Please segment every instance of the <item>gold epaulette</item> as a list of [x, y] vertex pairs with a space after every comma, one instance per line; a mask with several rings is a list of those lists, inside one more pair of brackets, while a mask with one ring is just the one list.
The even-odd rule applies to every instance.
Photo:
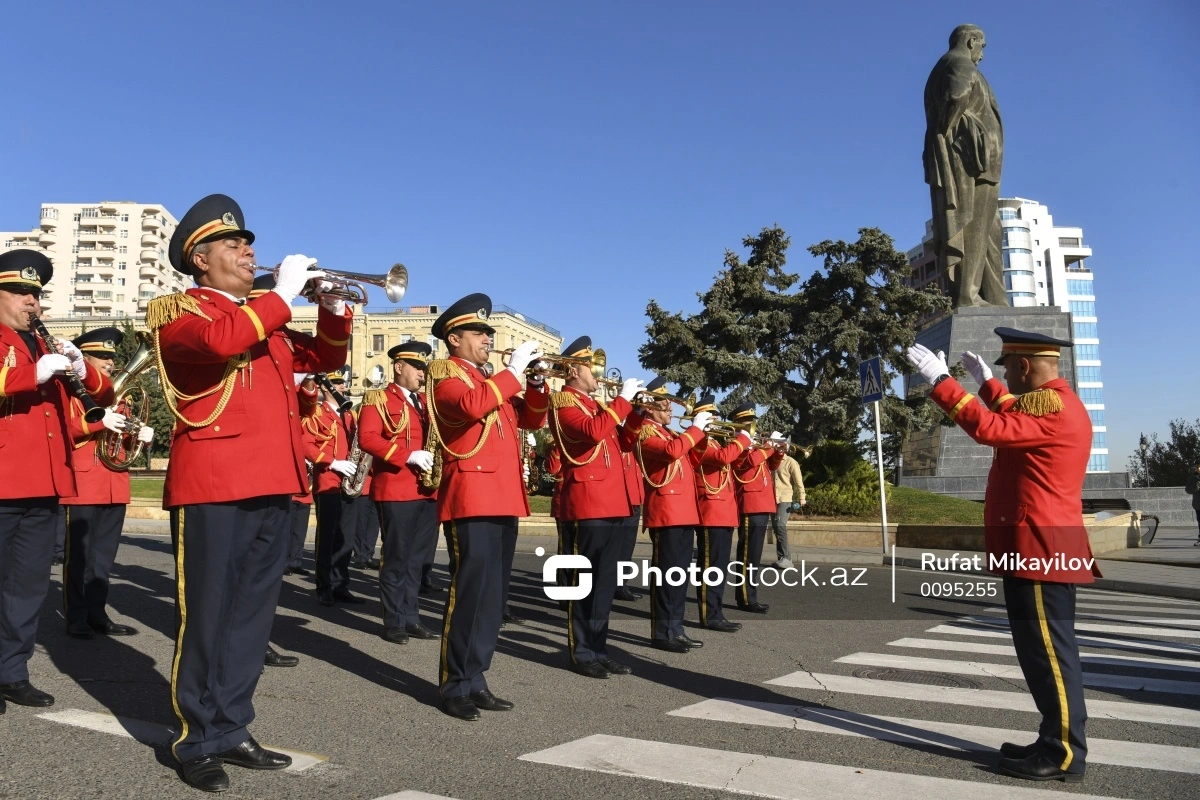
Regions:
[[427, 377], [435, 381], [453, 377], [462, 379], [473, 388], [473, 385], [468, 374], [460, 365], [449, 359], [437, 359], [429, 362], [426, 371]]
[[155, 298], [148, 303], [146, 315], [147, 327], [153, 332], [173, 322], [186, 314], [193, 314], [207, 319], [211, 319], [201, 311], [198, 301], [193, 297], [184, 293], [176, 293]]
[[573, 393], [564, 391], [559, 391], [551, 393], [550, 400], [552, 407], [557, 410], [562, 408], [577, 407], [582, 408], [582, 405], [577, 395]]
[[386, 394], [385, 390], [379, 389], [371, 389], [365, 391], [360, 408], [368, 406], [380, 407], [386, 404]]
[[1064, 404], [1057, 392], [1052, 389], [1039, 389], [1022, 395], [1013, 406], [1015, 411], [1036, 417], [1041, 417], [1053, 413], [1064, 411]]
[[647, 439], [657, 435], [657, 429], [652, 425], [644, 425], [638, 429], [637, 436], [637, 440], [639, 443], [644, 441]]

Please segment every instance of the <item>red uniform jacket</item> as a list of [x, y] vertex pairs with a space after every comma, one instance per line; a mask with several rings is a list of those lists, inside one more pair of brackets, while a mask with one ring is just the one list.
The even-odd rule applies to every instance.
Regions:
[[438, 425], [443, 445], [443, 473], [438, 495], [439, 521], [484, 516], [528, 516], [529, 509], [523, 478], [522, 437], [517, 427], [535, 431], [545, 424], [549, 401], [545, 386], [527, 386], [524, 400], [515, 397], [522, 385], [511, 371], [502, 368], [494, 377], [486, 378], [471, 362], [458, 358], [430, 362], [426, 377], [433, 384], [434, 407], [430, 408], [431, 424]]
[[406, 392], [395, 384], [390, 385], [362, 403], [359, 416], [359, 443], [363, 451], [373, 456], [373, 478], [371, 498], [378, 502], [394, 502], [436, 498], [437, 490], [424, 488], [419, 481], [420, 471], [406, 463], [412, 453], [425, 448], [423, 425], [425, 412], [415, 408], [406, 396]]
[[[62, 499], [61, 505], [97, 505], [128, 504], [130, 500], [130, 480], [128, 471], [110, 469], [98, 458], [97, 447], [102, 441], [106, 432], [102, 422], [91, 423], [85, 422], [83, 403], [72, 396], [69, 407], [70, 427], [73, 440], [73, 463], [77, 493], [75, 497]], [[117, 412], [124, 412], [123, 408], [117, 408]]]
[[734, 480], [740, 516], [764, 513], [775, 514], [777, 510], [773, 477], [772, 473], [782, 461], [782, 454], [763, 448], [753, 448], [745, 452], [734, 464]]
[[748, 435], [744, 431], [723, 447], [715, 439], [706, 438], [704, 446], [694, 448], [689, 455], [694, 471], [700, 526], [712, 528], [736, 528], [739, 524], [739, 509], [732, 474], [732, 465], [752, 443]]
[[553, 442], [547, 447], [545, 466], [546, 472], [554, 477], [555, 484], [551, 499], [551, 516], [556, 520], [561, 520], [562, 476], [562, 462], [561, 453], [557, 443]]
[[[297, 420], [302, 441], [303, 441], [303, 419], [312, 415], [319, 400], [319, 393], [315, 386], [311, 391], [306, 391], [304, 387], [301, 385], [297, 387], [298, 404], [300, 416]], [[303, 491], [292, 496], [292, 501], [309, 505], [313, 503], [311, 480], [306, 475], [303, 481]]]
[[592, 397], [569, 386], [552, 397], [551, 423], [556, 440], [563, 449], [561, 496], [562, 519], [574, 521], [588, 519], [624, 518], [629, 516], [635, 503], [628, 490], [618, 434], [619, 426], [632, 409], [628, 401], [619, 397], [606, 407], [602, 407]]
[[[76, 495], [76, 483], [71, 464], [67, 409], [70, 395], [65, 383], [57, 376], [38, 387], [36, 380], [36, 359], [32, 357], [25, 342], [15, 330], [0, 324], [0, 499], [22, 499], [57, 496], [61, 498]], [[89, 364], [84, 382], [85, 389], [102, 405], [112, 400], [112, 386], [109, 379]], [[37, 358], [47, 353], [39, 339], [36, 344]]]
[[340, 491], [342, 479], [341, 475], [329, 469], [334, 460], [347, 460], [351, 436], [350, 427], [344, 417], [327, 403], [315, 405], [311, 414], [302, 420], [304, 457], [313, 464], [315, 493]]
[[[1092, 442], [1092, 423], [1086, 410], [1065, 379], [1056, 379], [1016, 400], [997, 379], [989, 379], [980, 389], [981, 404], [952, 377], [935, 386], [930, 396], [974, 441], [996, 448], [985, 496], [985, 544], [992, 570], [1020, 578], [1065, 583], [1092, 583], [1100, 573], [1093, 561], [1091, 568], [1080, 563], [1072, 570], [1069, 559], [1084, 561], [1092, 558], [1087, 532], [1083, 524], [1081, 494]], [[1010, 558], [1004, 570], [994, 559], [1013, 554], [1032, 559], [1050, 559], [1050, 567], [1017, 568]]]
[[638, 430], [637, 456], [643, 468], [646, 486], [646, 494], [643, 513], [644, 527], [648, 529], [681, 526], [697, 525], [699, 521], [697, 505], [694, 471], [687, 453], [706, 438], [702, 429], [694, 426], [679, 435], [648, 419], [644, 419]]
[[633, 506], [640, 506], [644, 503], [645, 493], [644, 476], [635, 454], [635, 448], [637, 441], [637, 432], [643, 421], [642, 415], [634, 413], [627, 417], [618, 437], [622, 451], [622, 460], [624, 467], [626, 487]]
[[[180, 393], [199, 397], [178, 400], [179, 411], [194, 423], [209, 421], [199, 428], [176, 423], [164, 493], [164, 507], [231, 501], [269, 495], [302, 493], [307, 475], [293, 372], [331, 371], [344, 365], [351, 324], [351, 310], [338, 318], [323, 308], [319, 309], [316, 338], [284, 328], [291, 317], [291, 308], [275, 293], [269, 291], [241, 306], [216, 291], [195, 287], [184, 293], [152, 300], [146, 321], [158, 336], [160, 357], [171, 382]], [[222, 386], [231, 358], [249, 359], [245, 367], [231, 371], [227, 401]]]

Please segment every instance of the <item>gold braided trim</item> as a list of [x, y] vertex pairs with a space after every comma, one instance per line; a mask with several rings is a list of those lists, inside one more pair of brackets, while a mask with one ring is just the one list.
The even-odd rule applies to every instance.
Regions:
[[362, 406], [371, 406], [380, 407], [380, 401], [385, 401], [386, 392], [381, 389], [371, 389], [365, 391], [362, 401]]
[[460, 365], [449, 359], [436, 359], [429, 362], [426, 370], [427, 378], [433, 381], [438, 381], [453, 377], [462, 379], [467, 383], [468, 387], [473, 389], [474, 385], [468, 374]]
[[396, 421], [392, 422], [392, 415], [388, 405], [388, 393], [384, 390], [368, 390], [364, 395], [362, 406], [375, 408], [381, 419], [381, 426], [384, 437], [391, 439], [393, 445], [384, 459], [386, 462], [397, 447], [395, 441], [400, 431], [404, 429], [406, 437], [406, 449], [411, 449], [411, 429], [409, 425], [409, 403], [400, 398], [401, 410]]
[[963, 408], [965, 408], [971, 401], [975, 399], [975, 395], [968, 393], [948, 412], [948, 416], [951, 421], [954, 421]]
[[576, 407], [583, 409], [582, 403], [574, 393], [563, 391], [553, 392], [550, 396], [550, 405], [556, 410], [563, 408]]
[[714, 487], [709, 484], [703, 469], [698, 470], [706, 493], [713, 496], [717, 496], [729, 485], [730, 477], [732, 470], [729, 465], [724, 465], [719, 469], [719, 473], [722, 477], [718, 486]]
[[1065, 407], [1061, 397], [1053, 389], [1039, 389], [1022, 395], [1014, 404], [1014, 410], [1035, 417], [1041, 417], [1049, 414], [1062, 412]]
[[661, 435], [655, 426], [649, 425], [643, 425], [638, 429], [637, 440], [639, 444], [643, 441], [656, 435]]
[[[153, 327], [153, 355], [166, 403], [174, 418], [190, 428], [202, 428], [212, 424], [223, 412], [232, 394], [236, 382], [237, 372], [248, 366], [251, 360], [248, 350], [227, 360], [223, 377], [219, 382], [209, 389], [194, 395], [187, 395], [178, 390], [170, 380], [161, 356], [160, 331], [159, 327]], [[190, 420], [183, 416], [178, 407], [178, 401], [192, 402], [215, 394], [219, 390], [221, 394], [213, 411], [207, 418], [201, 421]], [[198, 305], [193, 313], [211, 320], [198, 310]]]
[[751, 477], [745, 480], [741, 479], [735, 472], [733, 476], [738, 483], [744, 485], [754, 482], [762, 477], [766, 464], [765, 459], [764, 462], [760, 463]]
[[[571, 456], [566, 447], [560, 447], [562, 457], [571, 464], [578, 467], [588, 466], [594, 461], [603, 447], [606, 458], [606, 467], [609, 463], [608, 450], [606, 440], [602, 440], [593, 447], [589, 456], [584, 460], [578, 461]], [[557, 440], [562, 443], [579, 444], [581, 440], [575, 440], [565, 436], [562, 430], [556, 407], [551, 414], [557, 436]], [[567, 405], [575, 405], [582, 411], [586, 411], [576, 397], [575, 402]], [[554, 394], [569, 394], [564, 391]]]
[[990, 407], [990, 410], [994, 412], [1006, 401], [1015, 399], [1014, 394], [1006, 393], [994, 401]]
[[[470, 388], [475, 388], [468, 374], [452, 361], [447, 359], [430, 362], [430, 368], [427, 372], [426, 389], [426, 403], [429, 419], [429, 439], [425, 448], [433, 452], [440, 447], [445, 455], [449, 455], [458, 460], [467, 460], [479, 453], [499, 416], [498, 408], [491, 411], [483, 419], [484, 426], [477, 444], [468, 452], [461, 455], [447, 448], [438, 426], [438, 416], [434, 390], [438, 379], [432, 377], [434, 365], [447, 365], [436, 370], [448, 377], [457, 377], [465, 381]], [[446, 422], [454, 427], [461, 427], [467, 423], [454, 424]]]
[[635, 446], [635, 452], [637, 456], [638, 462], [643, 474], [643, 478], [646, 484], [655, 489], [660, 488], [672, 482], [675, 478], [681, 476], [682, 468], [679, 458], [674, 461], [667, 467], [664, 480], [660, 483], [655, 483], [649, 476], [649, 472], [645, 466], [642, 453], [641, 438]]
[[184, 293], [176, 293], [156, 298], [150, 301], [147, 306], [146, 319], [147, 327], [152, 331], [156, 331], [187, 314], [199, 316], [207, 320], [212, 321], [201, 309], [198, 301], [193, 297]]

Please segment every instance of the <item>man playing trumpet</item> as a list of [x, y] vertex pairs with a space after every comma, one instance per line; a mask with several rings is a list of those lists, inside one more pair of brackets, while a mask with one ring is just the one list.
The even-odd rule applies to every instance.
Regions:
[[[757, 587], [752, 579], [751, 568], [761, 562], [767, 527], [777, 511], [773, 478], [773, 472], [780, 464], [783, 454], [777, 446], [769, 442], [747, 450], [734, 465], [734, 480], [740, 515], [739, 535], [737, 545], [737, 560], [741, 563], [742, 580], [736, 591], [738, 609], [763, 614], [767, 613], [769, 605], [758, 601]], [[745, 403], [734, 410], [730, 420], [735, 423], [748, 424], [758, 419], [754, 403]]]

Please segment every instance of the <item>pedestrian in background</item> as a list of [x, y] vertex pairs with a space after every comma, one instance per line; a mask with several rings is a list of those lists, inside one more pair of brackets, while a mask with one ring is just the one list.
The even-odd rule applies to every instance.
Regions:
[[795, 502], [802, 507], [806, 504], [806, 494], [801, 470], [798, 461], [789, 454], [785, 453], [779, 466], [774, 472], [775, 491], [777, 508], [774, 523], [774, 527], [776, 542], [777, 560], [773, 565], [776, 569], [784, 569], [794, 566], [791, 562], [787, 527], [790, 510]]

